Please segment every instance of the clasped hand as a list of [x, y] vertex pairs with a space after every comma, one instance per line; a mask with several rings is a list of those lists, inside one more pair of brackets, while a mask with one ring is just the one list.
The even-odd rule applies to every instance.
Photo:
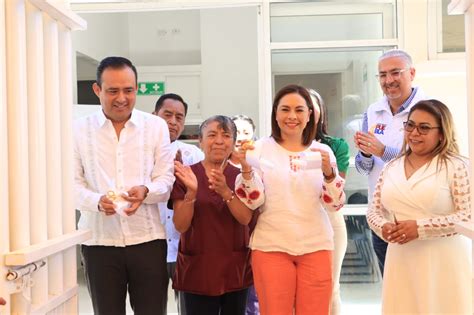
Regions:
[[[175, 169], [175, 174], [178, 179], [185, 185], [187, 190], [186, 194], [188, 199], [193, 199], [197, 196], [198, 183], [197, 179], [191, 168], [189, 166], [185, 166], [179, 161], [174, 161]], [[219, 194], [222, 198], [226, 200], [230, 198], [232, 193], [230, 189], [227, 185], [225, 176], [222, 169], [212, 169], [208, 175], [209, 181], [209, 188]]]
[[418, 232], [418, 228], [416, 220], [405, 220], [403, 221], [399, 221], [396, 223], [389, 222], [384, 224], [382, 228], [382, 235], [384, 239], [391, 243], [405, 244], [406, 243], [416, 239], [419, 237]]
[[[122, 194], [121, 197], [126, 201], [130, 202], [130, 206], [123, 211], [129, 216], [135, 214], [145, 198], [148, 192], [148, 188], [142, 184], [138, 186], [134, 186], [127, 191], [127, 194]], [[116, 214], [114, 202], [108, 198], [107, 195], [102, 195], [99, 201], [99, 207], [100, 211], [104, 211], [107, 216]]]

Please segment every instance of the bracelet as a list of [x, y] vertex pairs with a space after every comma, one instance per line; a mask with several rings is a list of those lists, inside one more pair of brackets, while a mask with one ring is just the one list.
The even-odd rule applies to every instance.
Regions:
[[331, 175], [327, 176], [323, 173], [324, 179], [327, 181], [334, 179], [336, 176], [334, 169], [335, 168], [332, 168], [332, 171]]
[[241, 171], [241, 174], [249, 174], [253, 172], [253, 170], [249, 170], [251, 171]]
[[193, 199], [189, 199], [186, 193], [184, 197], [184, 202], [190, 203], [194, 203], [196, 201], [196, 197]]
[[235, 197], [235, 195], [233, 191], [230, 193], [232, 193], [230, 198], [226, 200], [227, 199], [223, 199], [223, 201], [227, 202], [225, 203], [230, 203]]

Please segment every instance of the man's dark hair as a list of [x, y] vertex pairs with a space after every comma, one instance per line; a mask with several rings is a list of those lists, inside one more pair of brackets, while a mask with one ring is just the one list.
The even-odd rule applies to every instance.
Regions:
[[168, 94], [163, 94], [157, 101], [155, 105], [155, 109], [154, 111], [156, 114], [160, 110], [163, 105], [163, 104], [166, 99], [170, 99], [181, 102], [184, 106], [185, 112], [185, 117], [187, 114], [188, 108], [188, 104], [184, 101], [182, 97], [176, 94], [172, 93], [166, 93]]
[[133, 65], [131, 61], [126, 58], [122, 57], [115, 56], [111, 56], [103, 59], [100, 63], [97, 68], [96, 75], [96, 83], [101, 87], [102, 80], [101, 79], [102, 74], [107, 68], [120, 69], [127, 67], [131, 68], [133, 71], [135, 75], [135, 82], [137, 85], [137, 78], [138, 80], [136, 67]]

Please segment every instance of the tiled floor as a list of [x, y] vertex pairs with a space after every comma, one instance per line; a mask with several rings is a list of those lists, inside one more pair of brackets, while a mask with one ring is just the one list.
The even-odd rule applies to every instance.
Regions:
[[381, 292], [382, 286], [381, 281], [377, 283], [359, 283], [341, 284], [342, 313], [343, 314], [352, 315], [365, 314], [363, 315], [381, 314]]
[[[342, 314], [353, 315], [364, 314], [362, 315], [380, 314], [381, 284], [380, 282], [376, 283], [359, 283], [341, 284], [341, 291], [343, 303], [342, 308]], [[93, 314], [91, 302], [84, 280], [82, 271], [78, 271], [78, 281], [80, 285], [79, 292], [79, 313], [84, 315]], [[177, 309], [174, 300], [174, 294], [170, 289], [168, 296], [168, 314], [173, 315], [177, 315]], [[133, 314], [133, 313], [127, 300], [127, 314]]]
[[[78, 272], [79, 294], [79, 314], [84, 315], [89, 315], [93, 314], [93, 310], [89, 294], [86, 285], [82, 268]], [[168, 315], [177, 315], [177, 309], [176, 305], [174, 301], [174, 292], [170, 289], [168, 293]], [[134, 314], [131, 308], [127, 296], [127, 314]]]

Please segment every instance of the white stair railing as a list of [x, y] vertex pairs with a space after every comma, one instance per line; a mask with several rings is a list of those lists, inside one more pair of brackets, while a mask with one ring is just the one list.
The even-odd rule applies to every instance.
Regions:
[[[75, 231], [75, 213], [72, 194], [73, 169], [72, 146], [72, 64], [71, 31], [86, 28], [86, 22], [71, 11], [67, 1], [49, 0], [0, 0], [0, 199], [2, 206], [0, 210], [0, 295], [8, 301], [7, 306], [0, 307], [0, 314], [54, 314], [77, 314], [76, 245], [90, 238], [90, 231]], [[18, 278], [8, 282], [6, 278], [9, 268], [13, 274], [16, 270], [29, 271], [17, 274]], [[43, 268], [33, 270], [30, 265], [38, 261], [48, 262]]]

